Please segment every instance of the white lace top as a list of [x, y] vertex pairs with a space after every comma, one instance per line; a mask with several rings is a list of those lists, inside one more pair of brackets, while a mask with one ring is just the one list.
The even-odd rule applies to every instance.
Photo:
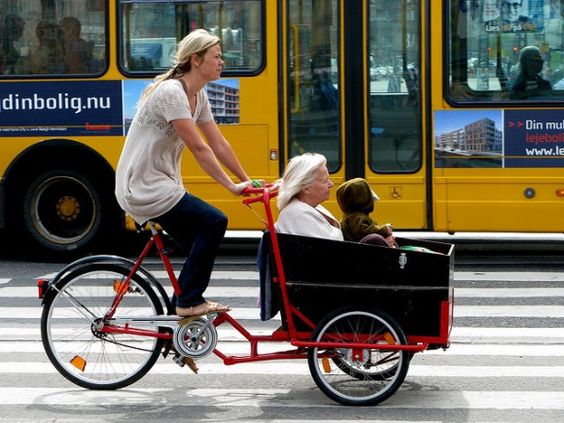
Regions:
[[203, 123], [213, 119], [209, 102], [204, 89], [197, 93], [196, 111], [191, 111], [186, 94], [179, 80], [171, 79], [163, 82], [153, 91], [136, 113], [127, 135], [122, 153], [117, 166], [115, 194], [119, 205], [136, 221], [141, 224], [167, 212], [180, 200], [186, 191], [182, 182], [180, 170], [180, 163], [185, 144], [176, 134], [171, 122], [177, 119], [193, 119], [196, 124]]

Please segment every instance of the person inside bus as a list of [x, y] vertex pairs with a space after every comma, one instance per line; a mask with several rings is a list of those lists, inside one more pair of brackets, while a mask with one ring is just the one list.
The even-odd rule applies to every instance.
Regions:
[[39, 45], [34, 48], [30, 57], [30, 70], [32, 74], [52, 74], [60, 72], [61, 65], [63, 61], [63, 49], [61, 33], [57, 25], [42, 20], [37, 25], [35, 30]]
[[519, 60], [519, 73], [511, 88], [511, 99], [525, 99], [533, 97], [545, 96], [549, 94], [552, 90], [550, 82], [544, 79], [540, 74], [543, 68], [544, 62], [539, 48], [535, 46], [528, 46], [521, 49]]
[[19, 74], [22, 70], [21, 56], [20, 51], [15, 45], [22, 37], [24, 32], [25, 24], [24, 20], [18, 14], [7, 14], [4, 18], [3, 25], [0, 29], [1, 44], [2, 48], [0, 54], [0, 73], [7, 74]]
[[76, 74], [85, 73], [89, 72], [90, 62], [93, 55], [93, 45], [81, 38], [81, 23], [76, 17], [68, 16], [61, 19], [59, 23], [62, 32], [64, 52], [64, 72]]
[[329, 174], [326, 164], [326, 159], [323, 155], [315, 153], [305, 153], [290, 159], [281, 180], [277, 201], [277, 205], [280, 213], [275, 226], [277, 231], [284, 233], [337, 240], [343, 240], [343, 235], [339, 222], [321, 203], [329, 198], [330, 192], [333, 185], [329, 178]]
[[[206, 300], [203, 295], [209, 283], [216, 255], [227, 226], [227, 218], [221, 211], [185, 190], [180, 169], [181, 158], [184, 147], [188, 149], [205, 172], [234, 195], [240, 195], [251, 182], [231, 146], [221, 133], [212, 115], [210, 103], [204, 88], [208, 82], [219, 79], [223, 68], [222, 51], [219, 38], [202, 29], [191, 32], [179, 42], [174, 65], [166, 72], [156, 77], [154, 81], [142, 94], [117, 166], [115, 192], [119, 204], [137, 223], [142, 224], [150, 220], [158, 223], [181, 245], [186, 249], [187, 257], [179, 277], [180, 294], [172, 300], [178, 316], [187, 317], [229, 311], [231, 307]], [[241, 182], [235, 183], [221, 165], [234, 174]]]
[[383, 246], [398, 247], [393, 234], [393, 226], [388, 223], [380, 226], [369, 216], [374, 210], [375, 202], [380, 199], [374, 192], [366, 180], [362, 178], [354, 178], [345, 182], [339, 186], [336, 192], [337, 202], [343, 214], [341, 222], [341, 227], [345, 240], [349, 241], [373, 244]]

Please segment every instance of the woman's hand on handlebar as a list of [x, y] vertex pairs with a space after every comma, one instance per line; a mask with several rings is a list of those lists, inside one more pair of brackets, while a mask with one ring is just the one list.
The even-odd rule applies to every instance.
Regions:
[[230, 192], [235, 195], [242, 195], [246, 189], [253, 186], [251, 180], [247, 181], [246, 181], [235, 184], [229, 189]]

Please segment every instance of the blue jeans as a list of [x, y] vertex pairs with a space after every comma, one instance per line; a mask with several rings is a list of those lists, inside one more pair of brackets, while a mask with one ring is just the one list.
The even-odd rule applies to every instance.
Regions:
[[219, 210], [187, 192], [178, 203], [168, 212], [152, 220], [160, 224], [185, 250], [187, 257], [178, 279], [181, 291], [179, 297], [173, 296], [172, 300], [173, 306], [186, 307], [196, 306], [206, 301], [203, 294], [208, 286], [217, 252], [227, 227], [227, 217]]

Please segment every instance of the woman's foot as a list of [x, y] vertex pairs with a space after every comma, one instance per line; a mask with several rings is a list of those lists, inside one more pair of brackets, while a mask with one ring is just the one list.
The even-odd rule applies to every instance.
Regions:
[[227, 305], [225, 305], [215, 302], [206, 300], [206, 302], [209, 306], [215, 308], [216, 310], [214, 311], [219, 312], [226, 312], [231, 311], [231, 307]]
[[211, 302], [207, 301], [196, 306], [188, 307], [176, 307], [176, 314], [181, 317], [185, 317], [198, 316], [204, 315], [215, 312], [218, 313], [226, 312], [231, 310], [230, 306], [223, 305], [219, 303]]

